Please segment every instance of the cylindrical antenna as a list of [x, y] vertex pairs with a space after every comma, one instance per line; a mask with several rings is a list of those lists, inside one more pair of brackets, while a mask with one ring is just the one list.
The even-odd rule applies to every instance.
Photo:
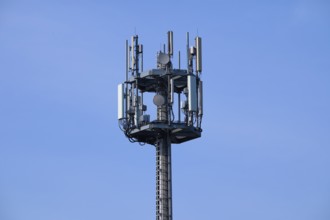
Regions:
[[180, 61], [181, 57], [180, 59], [181, 55], [180, 57], [180, 51], [178, 51], [178, 65], [180, 70], [181, 68], [181, 59]]
[[173, 31], [168, 31], [168, 54], [171, 56], [173, 56]]
[[130, 53], [128, 44], [128, 40], [126, 40], [126, 75], [125, 92], [125, 97], [126, 101], [125, 106], [125, 116], [127, 120], [128, 116], [128, 107], [129, 103], [128, 96], [128, 83], [127, 85], [128, 77], [128, 73], [130, 69]]
[[138, 79], [136, 79], [135, 84], [135, 88], [136, 90], [134, 98], [135, 112], [135, 124], [138, 128], [139, 126], [139, 100], [140, 102], [139, 97], [138, 83]]
[[139, 46], [139, 53], [141, 58], [140, 61], [140, 67], [142, 73], [143, 71], [143, 46], [141, 43]]
[[128, 49], [129, 51], [128, 44], [128, 40], [126, 40], [126, 81], [128, 81], [128, 77], [129, 65], [129, 52]]
[[173, 77], [170, 81], [170, 89], [171, 87], [170, 92], [170, 103], [173, 104], [174, 102], [174, 80]]
[[200, 37], [196, 37], [195, 39], [196, 55], [196, 71], [200, 73], [201, 71], [202, 73], [202, 39]]
[[189, 53], [189, 32], [187, 32], [186, 35], [186, 42], [187, 40], [186, 45], [187, 60], [187, 70], [189, 74], [189, 68], [190, 70], [189, 65], [190, 56]]
[[136, 76], [140, 77], [138, 76], [140, 76], [140, 72], [139, 63], [140, 65], [139, 61], [140, 63], [139, 58], [139, 48], [138, 39], [138, 35], [135, 35], [135, 62]]
[[180, 124], [181, 120], [181, 108], [180, 110], [181, 96], [179, 91], [178, 96], [178, 121]]
[[131, 41], [131, 68], [134, 75], [135, 63], [135, 36], [132, 36]]
[[141, 109], [141, 114], [143, 114], [143, 101], [144, 103], [143, 97], [143, 93], [141, 90], [141, 101], [140, 105]]

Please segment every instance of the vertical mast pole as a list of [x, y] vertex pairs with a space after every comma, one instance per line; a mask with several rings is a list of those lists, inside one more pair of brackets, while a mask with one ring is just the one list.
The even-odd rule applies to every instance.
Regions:
[[[156, 143], [156, 220], [172, 220], [172, 180], [171, 157], [171, 140], [169, 131], [163, 131], [160, 136]], [[169, 118], [168, 117], [168, 106], [169, 104], [167, 100], [166, 104], [157, 108], [158, 113], [157, 116], [157, 120], [166, 122]], [[163, 94], [165, 97], [165, 101], [168, 97], [167, 90]]]

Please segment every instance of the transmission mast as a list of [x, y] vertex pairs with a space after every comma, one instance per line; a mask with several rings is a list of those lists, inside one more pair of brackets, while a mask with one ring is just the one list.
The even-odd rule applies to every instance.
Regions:
[[[172, 201], [172, 174], [171, 151], [171, 144], [179, 144], [197, 138], [201, 137], [202, 128], [201, 127], [203, 112], [203, 84], [201, 80], [202, 64], [202, 41], [200, 37], [196, 36], [194, 46], [189, 46], [189, 33], [187, 33], [186, 38], [187, 43], [186, 47], [187, 63], [186, 69], [181, 69], [181, 63], [180, 50], [178, 53], [178, 68], [173, 68], [172, 62], [173, 56], [173, 31], [168, 31], [167, 52], [165, 45], [163, 51], [157, 51], [157, 68], [143, 71], [143, 45], [138, 43], [138, 35], [132, 36], [130, 46], [128, 40], [126, 42], [126, 78], [125, 82], [118, 85], [118, 118], [121, 129], [130, 142], [138, 142], [141, 144], [147, 144], [154, 145], [156, 149], [156, 220], [173, 220]], [[144, 103], [143, 95], [146, 93], [154, 93], [153, 102], [157, 109], [157, 114], [154, 119], [150, 119], [150, 114], [147, 114], [147, 107]]]

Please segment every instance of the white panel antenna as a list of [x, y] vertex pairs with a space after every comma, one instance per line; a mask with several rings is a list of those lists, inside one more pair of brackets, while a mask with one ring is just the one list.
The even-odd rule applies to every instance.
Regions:
[[120, 120], [124, 118], [124, 84], [119, 84], [118, 87], [118, 120]]
[[196, 112], [197, 110], [197, 101], [196, 84], [196, 77], [192, 75], [188, 75], [188, 110]]

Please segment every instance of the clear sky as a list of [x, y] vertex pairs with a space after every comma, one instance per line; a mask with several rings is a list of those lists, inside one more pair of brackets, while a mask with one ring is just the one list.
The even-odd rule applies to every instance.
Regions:
[[144, 46], [145, 68], [155, 68], [156, 52], [165, 41], [167, 30], [174, 30], [174, 49], [184, 51], [185, 34], [188, 30], [193, 38], [197, 34], [203, 38], [204, 117], [202, 138], [173, 147], [173, 191], [174, 219], [180, 220], [330, 220], [330, 2], [325, 0], [295, 1], [288, 0], [272, 1], [145, 1], [74, 1], [0, 0], [0, 220], [108, 220], [155, 219], [155, 147], [129, 143], [117, 126], [117, 85], [125, 79], [125, 40], [136, 32]]

